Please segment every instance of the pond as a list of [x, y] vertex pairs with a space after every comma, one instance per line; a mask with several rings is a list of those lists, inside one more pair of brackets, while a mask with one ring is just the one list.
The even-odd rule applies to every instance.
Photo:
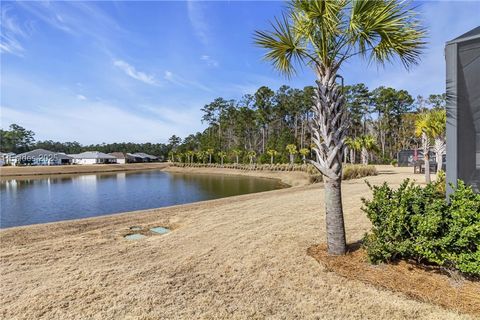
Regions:
[[92, 174], [69, 176], [58, 175], [45, 177], [27, 178], [4, 180], [0, 182], [0, 228], [98, 216], [122, 212], [155, 208], [188, 203], [231, 196], [278, 189], [285, 186], [279, 180], [232, 175], [217, 175], [170, 173], [157, 170], [153, 171]]

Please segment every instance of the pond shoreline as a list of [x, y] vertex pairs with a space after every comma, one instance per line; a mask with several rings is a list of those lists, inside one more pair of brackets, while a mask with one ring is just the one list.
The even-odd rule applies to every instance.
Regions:
[[0, 167], [0, 179], [4, 180], [7, 179], [13, 179], [21, 177], [46, 176], [51, 175], [62, 175], [67, 174], [67, 175], [116, 172], [123, 172], [147, 170], [163, 169], [169, 166], [171, 164], [164, 162], [158, 162], [154, 163], [140, 163], [118, 164], [107, 164], [85, 165], [72, 165], [50, 166], [6, 166]]

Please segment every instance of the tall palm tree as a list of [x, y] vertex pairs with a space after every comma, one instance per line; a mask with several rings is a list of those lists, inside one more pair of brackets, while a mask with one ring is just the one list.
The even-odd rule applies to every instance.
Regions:
[[391, 61], [397, 56], [407, 68], [417, 62], [423, 46], [424, 31], [420, 26], [413, 10], [405, 3], [393, 0], [373, 0], [369, 1], [349, 0], [330, 1], [318, 0], [291, 0], [286, 13], [272, 24], [273, 31], [255, 31], [255, 44], [268, 50], [264, 59], [271, 61], [278, 70], [289, 77], [296, 73], [296, 66], [306, 65], [312, 68], [317, 78], [314, 97], [312, 129], [316, 160], [311, 162], [324, 176], [327, 236], [328, 253], [337, 255], [344, 254], [346, 250], [346, 242], [341, 193], [342, 157], [349, 124], [342, 87], [336, 83], [337, 74], [342, 64], [353, 57], [360, 56], [381, 64]]
[[290, 164], [293, 164], [294, 162], [295, 155], [298, 153], [297, 148], [295, 144], [288, 144], [286, 147], [286, 149], [289, 154]]
[[424, 161], [424, 165], [425, 179], [426, 183], [431, 183], [430, 174], [429, 155], [431, 138], [432, 136], [430, 121], [430, 116], [428, 112], [424, 112], [419, 115], [415, 124], [415, 134], [417, 137], [421, 137], [421, 142], [423, 154]]
[[272, 166], [274, 162], [274, 157], [278, 155], [278, 151], [277, 151], [274, 149], [269, 149], [268, 151], [267, 149], [267, 154], [270, 156], [271, 164]]
[[373, 152], [378, 152], [379, 150], [376, 139], [373, 136], [369, 135], [365, 135], [358, 138], [357, 138], [359, 142], [361, 148], [361, 152], [362, 164], [367, 165], [368, 165], [370, 153]]
[[190, 150], [186, 152], [187, 158], [189, 163], [193, 163], [195, 152], [191, 150]]

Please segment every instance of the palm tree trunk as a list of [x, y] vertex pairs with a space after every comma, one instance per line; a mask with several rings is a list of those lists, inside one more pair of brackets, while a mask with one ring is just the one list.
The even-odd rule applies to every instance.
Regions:
[[312, 124], [312, 139], [314, 143], [313, 149], [316, 155], [316, 161], [310, 161], [325, 177], [325, 197], [328, 253], [332, 255], [343, 255], [346, 251], [346, 242], [341, 193], [341, 185], [343, 150], [347, 132], [349, 126], [348, 115], [342, 88], [335, 83], [335, 70], [318, 69], [318, 79], [314, 97], [314, 104], [312, 108], [313, 115]]
[[341, 178], [335, 179], [325, 178], [325, 197], [326, 219], [327, 245], [329, 254], [338, 255], [343, 255], [346, 251], [346, 239], [342, 204], [341, 189]]
[[364, 146], [361, 151], [362, 163], [364, 165], [368, 165], [368, 152], [366, 148]]
[[429, 147], [428, 138], [425, 132], [423, 132], [422, 135], [422, 144], [424, 159], [424, 165], [425, 179], [426, 183], [430, 183], [431, 181], [430, 176], [430, 172], [429, 153]]
[[353, 164], [355, 163], [355, 151], [352, 147], [352, 149], [350, 149], [350, 163]]
[[273, 165], [274, 158], [272, 154], [271, 159], [271, 165]]
[[445, 150], [445, 142], [443, 138], [442, 138], [439, 137], [435, 139], [435, 143], [434, 147], [436, 155], [437, 169], [437, 175], [441, 169], [442, 171], [443, 159], [443, 153]]

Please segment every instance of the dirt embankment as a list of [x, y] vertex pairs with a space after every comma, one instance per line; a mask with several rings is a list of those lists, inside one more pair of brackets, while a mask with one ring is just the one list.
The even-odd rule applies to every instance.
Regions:
[[[1, 250], [0, 255], [0, 318], [11, 319], [299, 319], [472, 319], [468, 316], [429, 303], [416, 301], [404, 295], [339, 276], [307, 255], [307, 250], [314, 244], [325, 242], [325, 215], [322, 183], [171, 207], [80, 220], [13, 228], [0, 231]], [[370, 228], [370, 223], [361, 209], [361, 197], [369, 197], [371, 192], [363, 180], [368, 180], [373, 184], [387, 182], [397, 187], [405, 177], [423, 178], [394, 168], [385, 168], [385, 173], [363, 179], [344, 181], [343, 186], [345, 220], [348, 243], [357, 242]], [[145, 229], [158, 226], [170, 227], [172, 231], [165, 235], [152, 235], [140, 240], [126, 240], [124, 236], [132, 232], [131, 226], [139, 226]]]
[[167, 163], [131, 163], [127, 164], [107, 164], [85, 165], [72, 165], [50, 166], [8, 166], [0, 167], [0, 178], [5, 179], [10, 179], [18, 177], [63, 174], [78, 174], [93, 173], [112, 172], [133, 171], [157, 169], [164, 169], [170, 165]]

